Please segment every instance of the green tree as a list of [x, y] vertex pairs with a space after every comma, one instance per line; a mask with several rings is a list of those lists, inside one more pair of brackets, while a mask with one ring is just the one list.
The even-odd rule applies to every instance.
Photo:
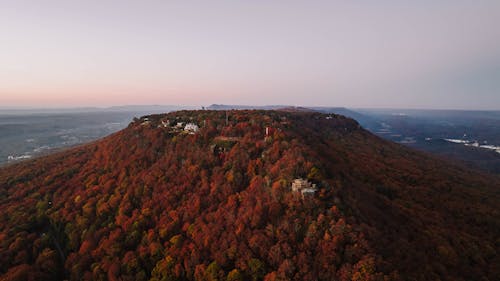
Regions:
[[248, 261], [248, 263], [249, 273], [251, 277], [251, 279], [255, 281], [258, 280], [262, 280], [262, 279], [265, 275], [265, 270], [264, 265], [259, 259], [253, 258]]

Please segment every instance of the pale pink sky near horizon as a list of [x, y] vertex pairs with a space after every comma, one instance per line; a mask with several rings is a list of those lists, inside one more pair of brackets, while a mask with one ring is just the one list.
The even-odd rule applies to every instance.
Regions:
[[0, 2], [0, 106], [47, 107], [104, 106], [131, 104], [159, 104], [206, 105], [214, 103], [263, 105], [272, 104], [361, 107], [484, 109], [500, 109], [500, 1], [365, 1], [180, 1], [105, 1], [5, 0]]

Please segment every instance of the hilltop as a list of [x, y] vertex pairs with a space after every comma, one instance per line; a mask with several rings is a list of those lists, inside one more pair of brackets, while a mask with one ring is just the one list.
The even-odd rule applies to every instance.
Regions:
[[[360, 280], [493, 280], [500, 275], [499, 241], [500, 233], [500, 178], [463, 168], [372, 135], [353, 120], [340, 115], [301, 111], [232, 110], [224, 111], [180, 111], [137, 118], [125, 129], [96, 142], [0, 169], [0, 280]], [[305, 183], [310, 192], [293, 191], [293, 182]]]

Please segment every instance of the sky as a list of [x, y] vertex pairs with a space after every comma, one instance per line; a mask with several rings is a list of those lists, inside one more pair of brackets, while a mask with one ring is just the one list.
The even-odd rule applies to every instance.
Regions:
[[425, 0], [419, 1], [273, 1], [229, 1], [181, 1], [75, 0], [71, 1], [37, 0], [0, 0], [0, 107], [69, 107], [143, 104], [208, 105], [213, 103], [259, 105], [281, 104], [301, 106], [333, 106], [382, 108], [500, 109], [500, 1]]

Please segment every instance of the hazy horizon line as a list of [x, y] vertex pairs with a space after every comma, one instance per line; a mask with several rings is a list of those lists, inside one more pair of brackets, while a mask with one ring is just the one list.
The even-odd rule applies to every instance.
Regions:
[[211, 106], [243, 107], [253, 107], [257, 108], [266, 107], [292, 107], [315, 108], [341, 108], [359, 110], [430, 110], [443, 111], [441, 110], [450, 111], [500, 111], [500, 108], [496, 109], [461, 108], [444, 108], [430, 107], [426, 108], [418, 107], [365, 107], [333, 105], [304, 105], [270, 104], [235, 104], [213, 103], [208, 105], [178, 104], [180, 105], [172, 104], [133, 104], [111, 105], [107, 106], [103, 105], [75, 106], [19, 106], [15, 105], [11, 106], [0, 106], [0, 110], [21, 110], [19, 111], [28, 110], [26, 111], [35, 110], [83, 110], [87, 109], [92, 110], [102, 110], [117, 109], [131, 107], [162, 107], [185, 108], [194, 109], [198, 108], [200, 110], [205, 109]]

